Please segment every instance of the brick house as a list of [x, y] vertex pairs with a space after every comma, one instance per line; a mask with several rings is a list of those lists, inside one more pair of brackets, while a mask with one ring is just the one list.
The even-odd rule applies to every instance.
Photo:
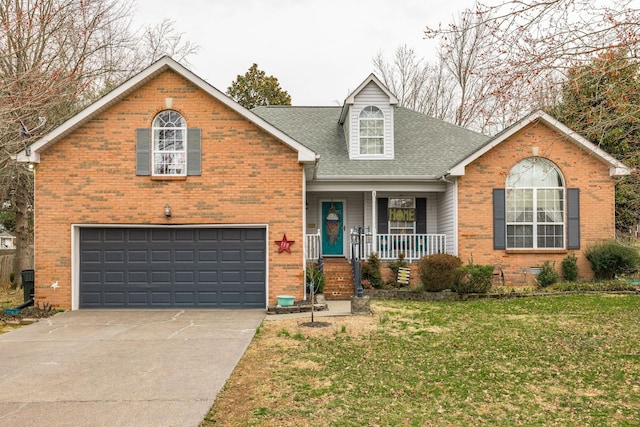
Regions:
[[543, 112], [534, 113], [492, 139], [398, 106], [395, 96], [372, 74], [338, 107], [260, 107], [250, 112], [171, 59], [163, 58], [19, 153], [18, 160], [35, 164], [35, 300], [66, 309], [101, 307], [267, 307], [282, 293], [303, 299], [305, 262], [321, 258], [346, 263], [351, 251], [349, 236], [351, 229], [362, 233], [361, 257], [375, 251], [384, 260], [393, 260], [402, 252], [411, 262], [431, 253], [445, 252], [501, 267], [507, 284], [523, 284], [543, 261], [559, 261], [571, 251], [578, 256], [582, 276], [591, 275], [582, 252], [589, 243], [614, 236], [614, 177], [629, 173], [629, 169]]

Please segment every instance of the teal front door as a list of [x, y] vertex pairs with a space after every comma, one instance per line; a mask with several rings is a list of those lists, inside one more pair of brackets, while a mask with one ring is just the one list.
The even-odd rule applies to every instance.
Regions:
[[342, 256], [344, 253], [344, 244], [343, 240], [344, 232], [344, 206], [343, 202], [338, 202], [333, 201], [329, 202], [322, 202], [322, 251], [324, 256]]

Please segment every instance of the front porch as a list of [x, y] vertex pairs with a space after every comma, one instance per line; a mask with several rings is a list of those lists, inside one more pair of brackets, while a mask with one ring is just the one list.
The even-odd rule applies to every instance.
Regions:
[[[374, 234], [365, 230], [358, 232], [360, 244], [360, 259], [367, 259], [372, 253], [376, 253], [383, 262], [396, 261], [402, 253], [406, 262], [414, 262], [425, 256], [446, 252], [447, 246], [447, 236], [443, 234]], [[319, 231], [314, 234], [305, 234], [305, 253], [307, 262], [316, 262], [323, 256], [322, 247], [322, 238]], [[343, 257], [352, 259], [352, 245], [348, 245], [348, 251]], [[350, 238], [353, 230], [351, 230], [349, 236]]]
[[[359, 236], [359, 258], [365, 259], [374, 252], [384, 262], [397, 260], [402, 253], [407, 262], [414, 262], [425, 256], [440, 253], [457, 254], [455, 215], [457, 202], [453, 186], [442, 182], [437, 184], [427, 183], [402, 186], [396, 190], [347, 191], [343, 188], [336, 187], [334, 191], [306, 191], [305, 244], [305, 257], [307, 261], [316, 261], [322, 258], [335, 257], [351, 259], [352, 255], [351, 239], [355, 231]], [[386, 187], [382, 183], [377, 187]]]

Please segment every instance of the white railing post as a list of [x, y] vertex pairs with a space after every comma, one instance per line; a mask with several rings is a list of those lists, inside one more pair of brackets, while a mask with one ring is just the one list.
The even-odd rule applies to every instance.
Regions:
[[319, 230], [316, 234], [306, 234], [305, 239], [306, 261], [317, 261], [321, 254], [321, 235]]

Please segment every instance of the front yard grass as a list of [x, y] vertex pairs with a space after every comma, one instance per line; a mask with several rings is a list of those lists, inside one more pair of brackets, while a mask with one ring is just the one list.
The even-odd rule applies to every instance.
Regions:
[[310, 328], [299, 324], [310, 319], [265, 321], [202, 425], [285, 426], [301, 425], [314, 426], [461, 426], [480, 425], [503, 426], [630, 426], [640, 423], [640, 295], [590, 294], [458, 302], [371, 301], [374, 315], [322, 319], [332, 323], [328, 328]]

